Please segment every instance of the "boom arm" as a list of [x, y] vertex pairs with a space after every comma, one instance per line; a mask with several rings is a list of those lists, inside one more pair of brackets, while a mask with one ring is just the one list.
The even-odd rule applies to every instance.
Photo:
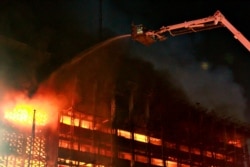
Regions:
[[234, 35], [235, 39], [238, 39], [245, 48], [249, 51], [250, 51], [250, 43], [233, 25], [226, 19], [222, 13], [219, 10], [215, 12], [213, 16], [211, 16], [204, 18], [185, 22], [178, 24], [168, 26], [164, 26], [157, 30], [156, 31], [146, 30], [146, 28], [141, 25], [132, 25], [132, 38], [137, 41], [145, 45], [149, 45], [157, 41], [162, 41], [166, 39], [168, 34], [172, 36], [180, 35], [189, 33], [202, 31], [204, 30], [208, 30], [221, 27], [225, 27]]

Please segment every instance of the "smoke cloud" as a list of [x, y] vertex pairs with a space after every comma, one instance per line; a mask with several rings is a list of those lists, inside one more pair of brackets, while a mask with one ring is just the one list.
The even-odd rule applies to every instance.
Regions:
[[228, 67], [216, 65], [212, 69], [210, 64], [210, 67], [208, 62], [205, 68], [202, 66], [202, 62], [196, 61], [194, 52], [195, 48], [195, 43], [201, 40], [199, 36], [197, 36], [197, 39], [192, 39], [192, 40], [188, 37], [177, 37], [174, 39], [170, 39], [167, 41], [160, 44], [155, 44], [149, 47], [135, 45], [132, 52], [137, 56], [147, 60], [153, 63], [156, 69], [162, 71], [166, 70], [174, 78], [173, 83], [174, 84], [184, 91], [190, 102], [194, 104], [199, 103], [209, 111], [215, 111], [219, 116], [224, 117], [230, 117], [235, 120], [240, 121], [246, 122], [245, 116], [246, 104], [246, 100], [243, 94], [243, 90], [239, 84], [235, 82], [232, 72]]
[[176, 67], [172, 73], [179, 82], [183, 89], [186, 93], [192, 103], [199, 103], [210, 111], [212, 110], [216, 111], [218, 115], [222, 116], [231, 117], [238, 120], [245, 122], [244, 112], [246, 108], [246, 101], [243, 95], [243, 91], [239, 85], [233, 81], [233, 77], [231, 72], [228, 68], [224, 67], [220, 67], [214, 70], [210, 71], [205, 71], [199, 68], [198, 64], [186, 67]]

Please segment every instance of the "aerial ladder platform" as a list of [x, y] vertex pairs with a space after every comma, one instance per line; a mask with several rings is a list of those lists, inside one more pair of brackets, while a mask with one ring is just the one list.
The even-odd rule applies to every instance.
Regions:
[[250, 50], [250, 43], [247, 38], [230, 23], [222, 13], [218, 10], [213, 14], [215, 15], [199, 19], [188, 21], [186, 21], [182, 23], [166, 26], [162, 26], [159, 30], [149, 30], [145, 28], [142, 24], [138, 25], [136, 25], [132, 24], [132, 30], [131, 34], [132, 38], [133, 39], [143, 44], [148, 46], [158, 41], [162, 41], [166, 40], [169, 36], [175, 36], [180, 35], [207, 30], [213, 29], [216, 28], [225, 27], [233, 34], [234, 38], [238, 40], [249, 52]]

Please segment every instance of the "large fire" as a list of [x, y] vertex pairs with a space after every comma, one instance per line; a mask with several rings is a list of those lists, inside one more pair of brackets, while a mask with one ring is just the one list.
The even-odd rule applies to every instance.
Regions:
[[[44, 126], [51, 123], [55, 122], [56, 124], [57, 120], [58, 104], [54, 97], [43, 94], [41, 95], [37, 95], [31, 98], [27, 97], [24, 93], [16, 92], [11, 92], [4, 96], [4, 97], [0, 105], [0, 110], [3, 118], [7, 121], [13, 124], [20, 126], [26, 126], [30, 127], [34, 121], [35, 119], [35, 124], [39, 126]], [[34, 120], [32, 119], [35, 118]]]
[[[4, 112], [4, 118], [15, 123], [22, 124], [28, 124], [28, 125], [32, 124], [33, 120], [33, 116], [35, 116], [35, 123], [38, 125], [46, 125], [48, 122], [48, 114], [44, 111], [37, 109], [39, 110], [37, 110], [35, 105], [22, 103], [18, 103], [20, 104], [16, 104], [14, 107], [6, 108], [6, 110]], [[34, 114], [34, 110], [36, 110], [36, 114]]]

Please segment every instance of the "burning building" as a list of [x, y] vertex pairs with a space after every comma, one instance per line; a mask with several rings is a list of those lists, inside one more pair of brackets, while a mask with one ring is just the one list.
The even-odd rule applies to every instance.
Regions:
[[[34, 122], [39, 122], [31, 119], [28, 133], [24, 133], [22, 129], [14, 128], [13, 132], [6, 126], [6, 130], [1, 133], [2, 137], [1, 148], [5, 148], [5, 152], [1, 152], [0, 166], [45, 166], [78, 167], [90, 166], [101, 167], [112, 167], [116, 166], [123, 167], [157, 166], [170, 167], [222, 167], [226, 166], [237, 167], [250, 167], [249, 160], [248, 142], [250, 131], [249, 126], [233, 120], [228, 117], [218, 117], [215, 112], [206, 110], [200, 105], [191, 103], [182, 91], [174, 84], [170, 76], [165, 73], [156, 72], [150, 63], [128, 56], [129, 52], [124, 46], [124, 40], [119, 40], [111, 39], [82, 53], [71, 62], [63, 66], [50, 77], [38, 90], [38, 95], [52, 90], [61, 103], [49, 103], [49, 107], [61, 104], [56, 108], [47, 108], [45, 114], [51, 113], [46, 118], [53, 118], [53, 123], [58, 125], [52, 129], [46, 124], [43, 131], [34, 131]], [[43, 111], [37, 104], [32, 109]], [[43, 105], [46, 98], [38, 99]], [[37, 150], [32, 152], [30, 148]], [[35, 157], [40, 158], [36, 162]], [[36, 157], [38, 151], [40, 156]]]
[[156, 72], [150, 63], [137, 59], [129, 57], [125, 49], [117, 41], [109, 45], [102, 44], [103, 47], [95, 47], [81, 54], [74, 60], [70, 63], [64, 66], [52, 76], [50, 82], [58, 92], [63, 92], [67, 94], [68, 102], [67, 107], [60, 113], [58, 131], [58, 166], [97, 166], [101, 167], [112, 166], [143, 166], [194, 167], [215, 166], [219, 167], [227, 166], [238, 167], [249, 166], [249, 154], [247, 142], [249, 138], [249, 126], [233, 120], [229, 117], [220, 117], [213, 111], [208, 111], [197, 104], [191, 104], [182, 91], [176, 86], [173, 83], [169, 76], [165, 73]]

